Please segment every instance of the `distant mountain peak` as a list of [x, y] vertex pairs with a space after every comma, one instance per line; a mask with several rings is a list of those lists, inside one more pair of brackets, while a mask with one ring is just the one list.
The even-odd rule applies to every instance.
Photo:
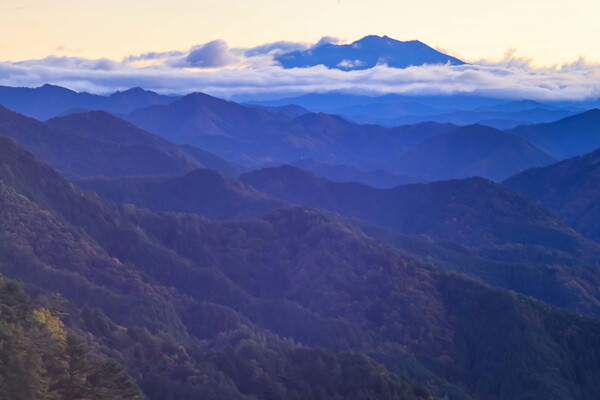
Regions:
[[214, 100], [218, 100], [225, 101], [223, 100], [210, 95], [203, 92], [193, 92], [184, 96], [183, 98], [188, 99], [204, 99], [209, 100], [207, 99]]
[[424, 44], [417, 40], [401, 41], [391, 38], [386, 35], [382, 36], [374, 35], [368, 35], [356, 41], [350, 45], [361, 44], [374, 44], [393, 45], [397, 43], [405, 43], [420, 44]]
[[78, 93], [74, 91], [64, 87], [47, 83], [37, 88], [36, 89], [47, 92], [64, 93]]
[[303, 68], [321, 65], [331, 68], [346, 70], [356, 70], [367, 69], [383, 64], [396, 68], [403, 68], [428, 64], [440, 64], [459, 65], [465, 62], [442, 53], [417, 40], [405, 41], [399, 41], [386, 36], [368, 35], [350, 44], [341, 44], [330, 43], [303, 51], [294, 51], [277, 56], [276, 60], [285, 68]]
[[[46, 122], [51, 125], [58, 126], [62, 129], [69, 131], [70, 127], [61, 126], [66, 122], [70, 124], [91, 124], [98, 127], [99, 131], [107, 131], [115, 128], [115, 127], [132, 129], [136, 131], [141, 131], [141, 129], [136, 127], [129, 122], [113, 115], [106, 111], [102, 110], [85, 110], [87, 111], [78, 112], [50, 119]], [[75, 129], [75, 132], [82, 128], [80, 126]]]
[[141, 88], [142, 87], [135, 87], [121, 91], [117, 91], [111, 94], [110, 97], [113, 97], [122, 95], [135, 94], [156, 94], [155, 92]]

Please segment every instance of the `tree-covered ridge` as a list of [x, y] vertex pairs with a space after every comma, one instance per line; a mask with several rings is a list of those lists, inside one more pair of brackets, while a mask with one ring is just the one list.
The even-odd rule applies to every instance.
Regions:
[[[515, 191], [481, 178], [475, 178], [406, 185], [383, 190], [356, 183], [342, 183], [332, 182], [288, 165], [276, 168], [268, 168], [244, 174], [239, 178], [244, 182], [271, 196], [291, 203], [324, 209], [354, 218], [354, 223], [364, 227], [371, 235], [404, 251], [424, 259], [438, 267], [466, 273], [497, 286], [517, 291], [555, 305], [594, 315], [600, 315], [600, 274], [598, 267], [600, 248], [596, 243], [586, 239], [560, 220], [541, 204]], [[437, 244], [413, 236], [425, 235], [447, 248], [441, 250]]]
[[561, 236], [567, 242], [576, 241], [566, 236], [578, 236], [570, 228], [542, 206], [516, 192], [482, 178], [474, 178], [405, 185], [389, 189], [376, 189], [363, 184], [332, 182], [292, 166], [281, 166], [246, 173], [240, 176], [240, 180], [273, 197], [282, 199], [291, 203], [324, 209], [371, 221], [406, 234], [426, 234], [437, 240], [449, 240], [471, 247], [506, 244], [512, 242], [559, 246], [561, 240], [551, 241], [552, 235], [517, 237], [512, 231], [526, 230], [526, 226], [556, 231], [555, 236]]
[[[157, 165], [150, 168], [146, 165], [137, 166], [143, 175], [152, 175], [152, 168], [159, 169], [158, 174], [174, 174], [187, 172], [194, 168], [203, 167], [223, 172], [229, 175], [239, 174], [244, 168], [201, 149], [191, 146], [174, 144], [160, 137], [145, 131], [120, 118], [103, 111], [88, 111], [90, 112], [77, 113], [51, 119], [45, 123], [50, 126], [56, 128], [68, 134], [85, 138], [89, 140], [123, 146], [131, 146], [131, 155], [135, 155], [134, 149], [142, 150], [146, 148], [148, 152], [152, 150], [157, 154], [153, 160]], [[120, 174], [108, 170], [107, 176], [121, 176], [132, 175], [132, 173]], [[105, 162], [120, 162], [116, 159], [109, 160]], [[133, 165], [129, 165], [131, 169], [136, 167]]]
[[[321, 398], [330, 399], [360, 397], [414, 399], [431, 397], [424, 388], [401, 377], [406, 375], [432, 389], [439, 397], [459, 400], [552, 398], [586, 400], [600, 389], [600, 361], [596, 349], [600, 340], [599, 323], [508, 292], [493, 289], [466, 278], [435, 270], [374, 241], [331, 214], [299, 207], [286, 208], [261, 219], [214, 223], [196, 215], [167, 213], [159, 214], [105, 202], [78, 189], [9, 141], [2, 141], [0, 178], [6, 188], [0, 196], [6, 206], [0, 207], [0, 268], [6, 275], [60, 293], [83, 309], [75, 315], [82, 329], [92, 333], [101, 350], [122, 361], [150, 399], [236, 398]], [[334, 366], [326, 377], [310, 373], [319, 364]]]
[[37, 158], [47, 163], [60, 172], [71, 177], [88, 177], [105, 176], [114, 177], [182, 174], [201, 167], [208, 167], [234, 174], [239, 172], [241, 168], [205, 151], [188, 146], [176, 145], [140, 129], [123, 120], [101, 111], [83, 113], [53, 119], [45, 123], [8, 110], [0, 105], [0, 135], [11, 137], [22, 146], [35, 154]]
[[[242, 176], [253, 184], [253, 177], [259, 176], [258, 188], [289, 201], [327, 209], [366, 220], [352, 219], [352, 223], [359, 226], [375, 238], [432, 263], [437, 267], [469, 274], [496, 286], [514, 290], [555, 305], [590, 314], [600, 314], [600, 303], [594, 300], [599, 296], [600, 278], [593, 262], [599, 252], [597, 246], [582, 238], [543, 207], [527, 198], [491, 182], [477, 178], [379, 190], [357, 183], [333, 183], [293, 167], [281, 167], [252, 173]], [[135, 205], [157, 211], [191, 212], [215, 219], [229, 219], [261, 216], [270, 210], [283, 207], [285, 203], [270, 199], [240, 182], [211, 170], [201, 169], [180, 177], [95, 179], [77, 182], [80, 187], [93, 190], [106, 199]], [[364, 221], [369, 220], [404, 233], [394, 232]], [[260, 181], [262, 171], [271, 178]], [[438, 242], [425, 238], [427, 234]]]
[[600, 247], [594, 242], [587, 240], [559, 219], [541, 204], [530, 199], [515, 191], [481, 178], [443, 181], [421, 184], [404, 185], [389, 189], [375, 189], [362, 184], [332, 182], [288, 165], [276, 168], [267, 168], [241, 175], [240, 180], [271, 196], [291, 203], [324, 209], [375, 223], [404, 234], [425, 234], [435, 240], [454, 242], [499, 259], [518, 259], [537, 264], [558, 262], [572, 264], [578, 259], [596, 264], [600, 253]]
[[142, 400], [143, 397], [139, 389], [121, 366], [113, 360], [99, 360], [90, 357], [86, 346], [81, 340], [67, 332], [57, 309], [35, 308], [28, 297], [17, 283], [8, 281], [0, 275], [0, 400], [76, 400], [80, 399], [109, 400]]
[[[315, 398], [351, 398], [366, 392], [380, 398], [407, 400], [430, 398], [428, 391], [391, 372], [379, 377], [383, 367], [370, 361], [360, 368], [372, 372], [374, 379], [364, 382], [345, 370], [361, 366], [358, 362], [346, 365], [351, 359], [307, 348], [299, 352], [309, 359], [325, 357], [329, 362], [340, 366], [341, 372], [332, 371], [321, 383], [312, 381], [317, 377], [310, 374], [311, 363], [303, 364], [300, 357], [286, 358], [301, 347], [270, 334], [262, 321], [269, 311], [267, 302], [258, 301], [230, 282], [213, 263], [194, 263], [177, 254], [145, 232], [136, 219], [150, 215], [131, 208], [118, 208], [81, 193], [51, 170], [38, 164], [30, 154], [5, 141], [0, 148], [4, 168], [0, 172], [2, 179], [0, 238], [0, 267], [4, 273], [49, 290], [60, 292], [75, 304], [86, 305], [77, 318], [83, 329], [92, 333], [104, 352], [122, 361], [150, 399], [240, 398], [245, 399], [258, 395], [271, 386], [277, 386], [276, 394], [263, 397], [272, 399], [305, 398], [313, 389]], [[247, 338], [247, 344], [260, 346], [258, 353], [274, 352], [270, 361], [280, 367], [255, 365], [255, 360], [240, 353], [232, 364], [216, 365], [210, 354], [219, 354], [227, 344], [234, 346], [240, 334]], [[237, 373], [232, 368], [247, 362], [257, 371], [250, 377]], [[216, 226], [200, 219], [209, 236]], [[295, 312], [314, 320], [322, 320], [300, 309]], [[293, 376], [289, 379], [281, 379], [282, 369]]]
[[113, 179], [103, 179], [99, 178], [77, 181], [78, 186], [84, 189], [94, 191], [104, 198], [113, 201], [121, 203], [131, 203], [137, 206], [155, 211], [167, 211], [196, 213], [212, 219], [221, 220], [238, 218], [259, 217], [263, 216], [274, 209], [285, 206], [283, 202], [269, 198], [250, 186], [216, 171], [208, 169], [197, 169], [183, 176], [173, 177], [148, 177]]
[[600, 149], [590, 153], [569, 159], [546, 167], [527, 170], [506, 180], [504, 184], [542, 202], [580, 232], [590, 238], [600, 242], [600, 189], [598, 185], [600, 181]]

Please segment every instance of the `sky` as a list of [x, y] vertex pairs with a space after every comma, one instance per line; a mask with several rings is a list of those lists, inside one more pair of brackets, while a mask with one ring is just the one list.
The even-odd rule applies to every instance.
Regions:
[[[227, 97], [243, 92], [256, 93], [266, 92], [295, 93], [326, 89], [365, 92], [431, 93], [472, 92], [484, 94], [512, 94], [535, 99], [600, 97], [600, 26], [597, 22], [600, 6], [597, 0], [505, 0], [501, 2], [482, 0], [160, 0], [0, 0], [0, 85], [31, 86], [52, 83], [75, 89], [103, 93], [139, 86], [165, 93], [182, 93], [196, 90]], [[316, 67], [300, 70], [284, 70], [273, 62], [274, 53], [297, 49], [308, 49], [323, 39], [349, 43], [369, 34], [386, 35], [398, 40], [419, 40], [439, 50], [468, 62], [468, 66], [446, 67], [428, 66], [397, 70], [383, 66], [367, 71], [345, 72]]]
[[600, 61], [600, 2], [593, 0], [415, 0], [0, 0], [0, 59], [16, 61], [44, 57], [52, 54], [99, 58], [120, 59], [128, 55], [153, 51], [184, 50], [196, 44], [222, 39], [233, 47], [250, 47], [279, 40], [314, 43], [322, 36], [332, 36], [352, 41], [369, 34], [387, 35], [399, 40], [417, 39], [465, 60], [498, 59], [508, 49], [516, 49], [519, 55], [533, 59], [534, 65], [547, 66], [573, 61], [582, 56], [591, 61]]

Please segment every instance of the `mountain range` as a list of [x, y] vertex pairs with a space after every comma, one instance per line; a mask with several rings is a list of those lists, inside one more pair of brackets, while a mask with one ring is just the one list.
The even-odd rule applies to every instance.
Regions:
[[0, 86], [0, 104], [14, 111], [42, 120], [68, 113], [95, 110], [104, 110], [112, 113], [121, 114], [129, 113], [136, 109], [156, 104], [167, 104], [177, 99], [177, 96], [165, 96], [139, 88], [133, 88], [123, 91], [118, 91], [108, 96], [97, 95], [84, 92], [78, 92], [59, 86], [47, 84], [37, 88], [31, 88]]
[[[554, 398], [585, 400], [599, 390], [596, 347], [600, 340], [599, 322], [548, 306], [525, 297], [493, 289], [459, 275], [438, 271], [376, 242], [332, 215], [296, 206], [276, 211], [262, 219], [216, 224], [190, 214], [155, 214], [130, 206], [120, 207], [83, 193], [8, 140], [0, 138], [1, 226], [0, 272], [51, 292], [61, 292], [67, 301], [88, 306], [70, 317], [94, 337], [94, 342], [125, 365], [150, 400], [175, 396], [187, 399], [210, 396], [236, 399], [357, 398], [430, 399], [432, 392], [453, 399], [497, 398], [501, 399]], [[429, 389], [408, 379], [426, 383]]]
[[475, 176], [479, 176], [494, 180], [501, 180], [529, 168], [548, 165], [556, 161], [553, 157], [526, 141], [493, 128], [480, 125], [472, 125], [455, 129], [451, 131], [428, 138], [404, 154], [397, 160], [391, 163], [388, 169], [429, 180], [439, 180]]
[[200, 93], [194, 93], [186, 96], [166, 106], [155, 106], [138, 110], [125, 117], [131, 122], [147, 130], [179, 143], [187, 143], [201, 147], [237, 162], [248, 164], [278, 160], [292, 160], [304, 158], [313, 158], [328, 162], [345, 163], [351, 160], [360, 165], [368, 164], [369, 158], [391, 158], [398, 153], [405, 150], [400, 137], [391, 129], [378, 126], [366, 126], [354, 124], [334, 115], [309, 113], [293, 118], [282, 117], [261, 109], [219, 99]]
[[156, 175], [181, 174], [200, 167], [208, 167], [232, 174], [239, 173], [243, 168], [204, 151], [187, 146], [175, 145], [161, 138], [140, 129], [103, 111], [95, 111], [75, 114], [50, 120], [46, 123], [18, 114], [0, 106], [0, 132], [4, 135], [10, 137], [32, 152], [43, 161], [70, 177]]
[[[597, 300], [600, 296], [600, 276], [597, 271], [597, 258], [600, 254], [600, 247], [575, 232], [542, 206], [527, 198], [496, 184], [479, 178], [417, 185], [408, 185], [386, 190], [379, 190], [356, 183], [334, 183], [293, 167], [285, 166], [243, 174], [240, 178], [246, 184], [207, 170], [199, 170], [183, 177], [153, 178], [130, 178], [118, 180], [97, 179], [78, 182], [84, 189], [92, 190], [107, 199], [160, 211], [192, 212], [214, 219], [256, 217], [285, 206], [285, 202], [304, 205], [337, 212], [349, 218], [348, 223], [357, 226], [366, 233], [407, 253], [433, 263], [439, 268], [464, 273], [497, 286], [517, 291], [557, 305], [592, 314], [598, 313]], [[576, 289], [565, 284], [567, 280], [580, 282]], [[248, 184], [261, 191], [256, 193]]]
[[564, 159], [588, 153], [600, 147], [600, 128], [598, 124], [598, 119], [600, 119], [600, 109], [593, 109], [586, 112], [562, 119], [551, 123], [534, 125], [527, 125], [518, 127], [508, 131], [511, 134], [525, 139], [552, 155], [558, 159]]
[[[389, 128], [378, 125], [360, 125], [333, 114], [313, 113], [297, 106], [264, 106], [244, 105], [199, 93], [171, 99], [169, 103], [143, 107], [123, 116], [136, 127], [101, 112], [74, 113], [48, 120], [48, 124], [62, 131], [61, 140], [75, 142], [60, 147], [82, 155], [80, 162], [95, 159], [93, 170], [88, 171], [80, 165], [65, 166], [59, 163], [67, 157], [52, 161], [40, 149], [36, 154], [63, 172], [72, 173], [77, 169], [79, 176], [121, 176], [145, 174], [166, 174], [179, 175], [201, 166], [213, 168], [234, 176], [244, 169], [239, 164], [256, 167], [264, 164], [301, 163], [312, 160], [318, 163], [338, 165], [336, 172], [323, 170], [322, 175], [340, 180], [358, 180], [369, 184], [393, 186], [386, 182], [379, 182], [368, 174], [376, 170], [389, 177], [396, 175], [407, 177], [397, 183], [480, 176], [490, 179], [501, 180], [528, 168], [546, 165], [565, 156], [592, 150], [597, 143], [592, 139], [594, 123], [600, 116], [591, 111], [566, 118], [553, 123], [524, 126], [503, 132], [483, 126], [459, 128], [455, 125], [430, 122]], [[512, 111], [537, 105], [530, 102], [514, 102], [509, 105], [483, 101], [482, 112], [502, 109]], [[574, 128], [583, 132], [576, 148], [570, 150], [565, 138]], [[125, 151], [129, 160], [139, 159], [130, 165], [106, 162]], [[136, 135], [147, 139], [131, 142], [117, 141], [127, 130], [129, 139]], [[184, 145], [174, 146], [164, 141], [158, 146], [159, 140], [148, 131]], [[145, 159], [163, 156], [163, 161], [154, 164], [152, 170]], [[92, 152], [114, 155], [103, 161]], [[7, 135], [17, 137], [8, 130]]]
[[[380, 190], [356, 183], [337, 183], [328, 181], [296, 168], [285, 166], [247, 173], [239, 177], [242, 181], [275, 198], [294, 204], [299, 204], [331, 211], [353, 218], [370, 222], [404, 235], [425, 235], [439, 243], [455, 243], [449, 248], [469, 255], [445, 254], [433, 262], [438, 265], [475, 276], [497, 285], [538, 297], [549, 303], [565, 306], [588, 312], [598, 304], [598, 300], [588, 301], [591, 297], [600, 299], [598, 266], [599, 246], [594, 242], [587, 240], [553, 215], [548, 209], [526, 197], [492, 182], [477, 178], [401, 186], [390, 189]], [[431, 244], [387, 232], [383, 229], [366, 224], [366, 232], [405, 251], [433, 260], [439, 251], [431, 248]], [[566, 281], [580, 281], [581, 293], [573, 296]], [[530, 286], [533, 282], [544, 285], [536, 287]]]
[[527, 170], [503, 182], [506, 185], [542, 202], [581, 233], [594, 240], [600, 241], [600, 194], [598, 184], [600, 177], [600, 149], [596, 151], [560, 162], [546, 167]]
[[269, 100], [261, 100], [254, 102], [262, 105], [277, 106], [288, 104], [296, 104], [314, 112], [334, 113], [359, 123], [379, 124], [385, 126], [396, 126], [431, 121], [461, 125], [479, 124], [492, 126], [498, 129], [509, 129], [520, 125], [550, 122], [599, 106], [598, 102], [555, 102], [547, 101], [543, 102], [518, 99], [501, 99], [470, 95], [443, 95], [433, 96], [392, 94], [377, 96], [356, 95], [344, 93], [328, 92], [330, 93], [313, 93], [300, 96]]
[[129, 203], [155, 211], [166, 211], [196, 213], [217, 220], [256, 217], [261, 217], [274, 210], [283, 207], [285, 203], [274, 200], [239, 181], [213, 170], [204, 168], [192, 171], [181, 177], [136, 177], [116, 179], [96, 178], [76, 182], [79, 186], [85, 189], [94, 191], [104, 198], [121, 203]]
[[[243, 104], [197, 93], [172, 98], [139, 89], [101, 97], [46, 86], [36, 89], [13, 88], [13, 106], [40, 119], [0, 107], [0, 399], [80, 398], [138, 400], [251, 399], [538, 400], [588, 400], [600, 393], [600, 256], [597, 181], [600, 156], [594, 139], [598, 110], [580, 112], [575, 105], [454, 96], [400, 104], [401, 95], [376, 99], [388, 108], [369, 107], [381, 117], [395, 109], [428, 115], [443, 110], [450, 102], [478, 113], [517, 113], [537, 108], [575, 114], [548, 124], [523, 125], [506, 131], [483, 125], [460, 126], [433, 121], [395, 127], [357, 123], [351, 118], [292, 104]], [[345, 108], [360, 105], [361, 96], [338, 95]], [[313, 95], [315, 103], [337, 95]]]
[[190, 143], [209, 150], [221, 156], [248, 165], [279, 161], [291, 163], [299, 159], [314, 159], [323, 163], [343, 164], [365, 170], [381, 169], [414, 178], [427, 180], [465, 177], [477, 175], [493, 179], [503, 179], [522, 170], [551, 163], [554, 159], [533, 145], [503, 132], [482, 126], [459, 128], [450, 124], [428, 123], [390, 128], [374, 125], [358, 125], [335, 115], [308, 113], [292, 119], [278, 117], [262, 109], [248, 108], [236, 103], [224, 101], [202, 94], [191, 94], [166, 106], [155, 106], [139, 110], [128, 116], [128, 120], [150, 131], [177, 142]]
[[321, 65], [331, 68], [346, 70], [356, 70], [369, 69], [379, 65], [385, 65], [395, 68], [404, 68], [427, 64], [436, 64], [459, 65], [464, 64], [464, 62], [435, 50], [419, 41], [400, 41], [384, 36], [369, 35], [350, 44], [341, 45], [332, 43], [321, 44], [307, 50], [284, 53], [276, 56], [275, 60], [285, 68], [303, 68]]

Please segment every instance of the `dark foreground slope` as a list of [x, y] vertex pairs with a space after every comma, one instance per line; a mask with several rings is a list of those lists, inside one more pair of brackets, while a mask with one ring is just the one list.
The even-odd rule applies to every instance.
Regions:
[[78, 304], [88, 304], [80, 316], [106, 347], [125, 363], [149, 398], [306, 399], [362, 398], [419, 399], [430, 398], [425, 388], [408, 382], [397, 373], [405, 373], [451, 399], [546, 399], [587, 400], [600, 391], [600, 323], [514, 294], [497, 290], [456, 275], [436, 271], [371, 240], [333, 215], [297, 207], [280, 210], [262, 219], [216, 224], [190, 214], [152, 214], [130, 206], [118, 207], [81, 192], [4, 139], [0, 146], [0, 272], [58, 293]]
[[[133, 381], [115, 360], [103, 360], [89, 354], [88, 349], [81, 338], [73, 335], [60, 319], [66, 315], [60, 311], [58, 298], [46, 297], [47, 307], [41, 306], [36, 307], [18, 284], [7, 280], [0, 275], [0, 399], [7, 400], [58, 399], [134, 400], [142, 400], [143, 396]], [[93, 336], [90, 331], [86, 334]]]
[[506, 180], [503, 184], [542, 202], [581, 233], [594, 240], [600, 241], [600, 149], [588, 154], [563, 161], [547, 167], [532, 169], [523, 172]]

